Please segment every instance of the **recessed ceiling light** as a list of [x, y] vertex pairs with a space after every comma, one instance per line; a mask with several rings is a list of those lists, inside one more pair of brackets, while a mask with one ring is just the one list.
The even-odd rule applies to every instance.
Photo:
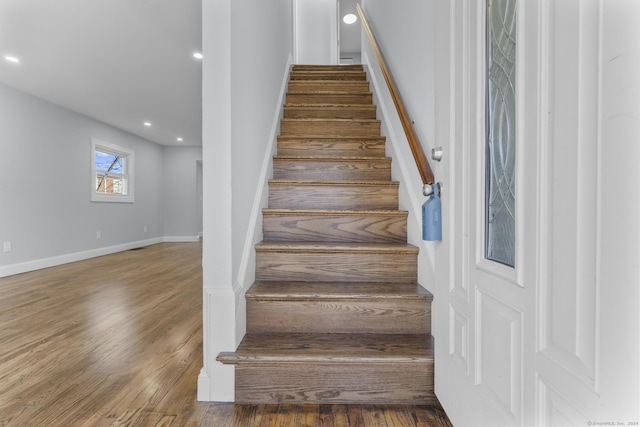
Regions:
[[151, 126], [151, 123], [149, 122], [144, 122], [144, 126], [149, 127]]
[[195, 52], [194, 54], [193, 52], [193, 57], [197, 59], [203, 59], [203, 54], [199, 52]]
[[20, 63], [20, 59], [16, 57], [8, 55], [7, 54], [4, 58], [8, 61], [14, 63]]
[[357, 18], [355, 14], [346, 14], [343, 18], [343, 22], [344, 22], [347, 24], [352, 24], [356, 22], [357, 20]]
[[178, 137], [177, 140], [178, 142], [182, 142], [183, 140], [183, 138], [182, 137]]

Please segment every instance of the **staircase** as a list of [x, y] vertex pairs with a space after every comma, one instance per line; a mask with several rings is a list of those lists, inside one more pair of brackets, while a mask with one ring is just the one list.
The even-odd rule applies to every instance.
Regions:
[[391, 159], [385, 157], [385, 143], [362, 66], [321, 66], [295, 65], [291, 71], [278, 144], [278, 154], [274, 158], [274, 177], [269, 184], [269, 207], [264, 210], [264, 240], [256, 246], [256, 281], [246, 294], [247, 333], [235, 353], [221, 353], [216, 360], [235, 365], [236, 403], [353, 403], [430, 404], [438, 402], [433, 393], [433, 353], [430, 318], [432, 296], [417, 283], [417, 248], [407, 244], [406, 231], [407, 211], [398, 211], [398, 183], [391, 181]]

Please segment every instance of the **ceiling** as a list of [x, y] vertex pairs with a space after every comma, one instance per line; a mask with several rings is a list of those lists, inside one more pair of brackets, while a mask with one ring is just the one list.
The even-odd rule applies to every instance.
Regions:
[[[20, 90], [162, 145], [201, 145], [201, 61], [194, 58], [192, 53], [201, 51], [201, 0], [0, 0], [0, 82]], [[360, 22], [351, 25], [341, 24], [341, 52], [360, 53]], [[355, 0], [340, 0], [341, 18], [346, 13], [356, 13]], [[20, 63], [11, 63], [4, 58], [9, 55], [20, 59]]]
[[[96, 119], [162, 145], [201, 145], [201, 61], [194, 58], [192, 53], [201, 51], [201, 0], [0, 0], [0, 82], [25, 92]], [[11, 63], [4, 58], [7, 54], [21, 59], [19, 63]], [[150, 121], [150, 128], [143, 124]]]

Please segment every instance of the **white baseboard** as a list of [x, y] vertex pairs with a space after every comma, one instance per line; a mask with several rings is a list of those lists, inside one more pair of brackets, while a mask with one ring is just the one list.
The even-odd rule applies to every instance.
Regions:
[[65, 264], [111, 254], [137, 248], [165, 242], [199, 242], [198, 236], [167, 236], [131, 242], [107, 247], [99, 248], [67, 254], [6, 265], [0, 267], [0, 278]]
[[163, 243], [164, 242], [171, 243], [192, 242], [197, 242], [201, 239], [200, 238], [199, 236], [166, 236], [162, 238]]

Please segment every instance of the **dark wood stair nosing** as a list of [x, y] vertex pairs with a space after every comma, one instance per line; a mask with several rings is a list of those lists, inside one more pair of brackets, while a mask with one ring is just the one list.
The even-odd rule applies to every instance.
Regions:
[[282, 208], [263, 208], [263, 215], [278, 215], [282, 216], [297, 215], [324, 215], [328, 216], [345, 215], [361, 215], [384, 216], [388, 215], [391, 216], [397, 216], [404, 217], [408, 216], [408, 211], [404, 210], [391, 210], [351, 209], [314, 209], [296, 208], [292, 209]]
[[432, 335], [422, 334], [377, 334], [367, 333], [363, 334], [343, 333], [328, 334], [306, 333], [247, 333], [235, 352], [222, 352], [217, 356], [216, 360], [226, 364], [295, 363], [323, 363], [331, 364], [354, 363], [362, 364], [391, 363], [434, 363]]
[[393, 187], [399, 186], [399, 181], [389, 181], [345, 180], [298, 180], [276, 179], [269, 179], [269, 185], [294, 186], [338, 186], [342, 187], [359, 186], [370, 186]]
[[324, 300], [360, 299], [364, 300], [391, 299], [422, 300], [428, 303], [433, 302], [433, 295], [427, 290], [417, 283], [352, 282], [306, 282], [284, 281], [255, 281], [245, 294], [246, 299], [265, 301], [269, 300], [278, 301], [319, 299]]
[[364, 253], [387, 254], [418, 254], [419, 248], [411, 244], [399, 243], [355, 243], [333, 242], [267, 242], [263, 241], [256, 244], [255, 248], [257, 252], [274, 252], [279, 253], [292, 252], [297, 253], [301, 252], [314, 253], [325, 253], [329, 254], [342, 253]]

